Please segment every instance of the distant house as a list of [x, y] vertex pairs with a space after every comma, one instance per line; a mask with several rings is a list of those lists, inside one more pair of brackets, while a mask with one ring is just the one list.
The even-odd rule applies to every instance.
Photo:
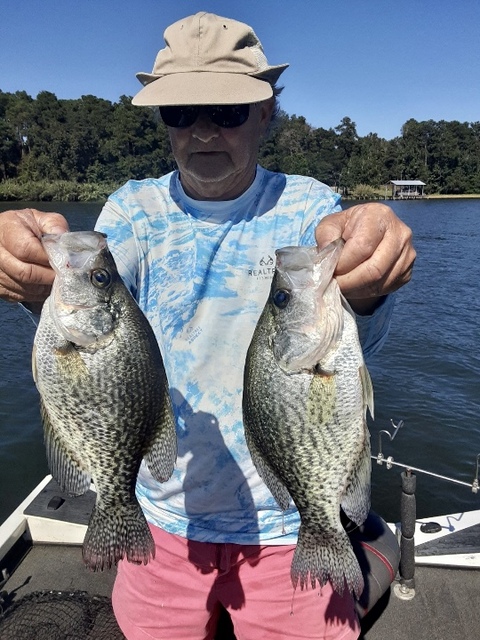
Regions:
[[392, 192], [391, 199], [415, 199], [424, 198], [424, 187], [426, 183], [419, 180], [391, 180], [390, 183], [392, 186]]

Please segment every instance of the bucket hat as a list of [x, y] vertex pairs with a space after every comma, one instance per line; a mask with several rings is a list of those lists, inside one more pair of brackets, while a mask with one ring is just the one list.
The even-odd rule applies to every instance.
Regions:
[[273, 94], [272, 87], [289, 64], [270, 66], [264, 53], [262, 45], [251, 27], [241, 22], [204, 12], [200, 12], [176, 22], [167, 28], [164, 33], [165, 47], [158, 52], [152, 73], [141, 72], [135, 75], [144, 86], [132, 100], [133, 105], [154, 106], [208, 104], [237, 104], [258, 102], [270, 98]]

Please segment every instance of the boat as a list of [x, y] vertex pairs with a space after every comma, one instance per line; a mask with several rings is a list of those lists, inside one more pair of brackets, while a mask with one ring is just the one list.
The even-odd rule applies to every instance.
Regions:
[[[96, 494], [93, 486], [85, 495], [73, 498], [63, 493], [51, 476], [46, 476], [0, 527], [0, 640], [23, 640], [29, 638], [55, 640], [71, 639], [120, 640], [124, 638], [116, 623], [110, 600], [116, 569], [93, 573], [84, 566], [81, 556], [81, 547]], [[480, 584], [480, 509], [467, 512], [452, 513], [433, 518], [414, 520], [414, 575], [402, 576], [402, 562], [397, 578], [388, 591], [362, 620], [362, 640], [462, 640], [480, 637], [480, 610], [478, 603]], [[224, 612], [219, 624], [215, 640], [235, 640], [229, 616]], [[402, 523], [388, 523], [402, 544]], [[393, 461], [379, 459], [386, 464]]]

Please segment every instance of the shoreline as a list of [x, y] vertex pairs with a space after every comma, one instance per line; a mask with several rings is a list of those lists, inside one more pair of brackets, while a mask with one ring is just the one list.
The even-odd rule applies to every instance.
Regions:
[[406, 201], [420, 201], [436, 199], [480, 199], [480, 193], [476, 194], [429, 194], [422, 197], [408, 198], [394, 198], [378, 194], [377, 196], [372, 195], [371, 197], [365, 198], [358, 198], [342, 195], [342, 201], [359, 201], [361, 200], [366, 202], [371, 201], [377, 201], [379, 200], [387, 202]]
[[424, 199], [480, 199], [480, 194], [432, 194], [425, 197]]
[[[0, 182], [0, 202], [7, 202], [103, 202], [121, 185], [114, 182], [82, 183], [66, 180], [40, 180], [26, 183], [11, 179]], [[434, 193], [415, 198], [393, 198], [387, 188], [376, 188], [365, 185], [363, 189], [353, 190], [347, 195], [342, 194], [342, 201], [393, 201], [402, 200], [469, 199], [480, 199], [480, 193], [446, 194]], [[337, 189], [330, 187], [334, 191], [338, 193]]]

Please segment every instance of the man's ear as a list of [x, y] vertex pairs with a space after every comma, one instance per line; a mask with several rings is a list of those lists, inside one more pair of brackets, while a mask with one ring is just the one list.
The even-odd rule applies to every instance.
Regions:
[[259, 106], [261, 110], [261, 117], [260, 121], [263, 126], [263, 136], [267, 131], [271, 121], [275, 104], [275, 99], [273, 96], [267, 100], [261, 102]]

